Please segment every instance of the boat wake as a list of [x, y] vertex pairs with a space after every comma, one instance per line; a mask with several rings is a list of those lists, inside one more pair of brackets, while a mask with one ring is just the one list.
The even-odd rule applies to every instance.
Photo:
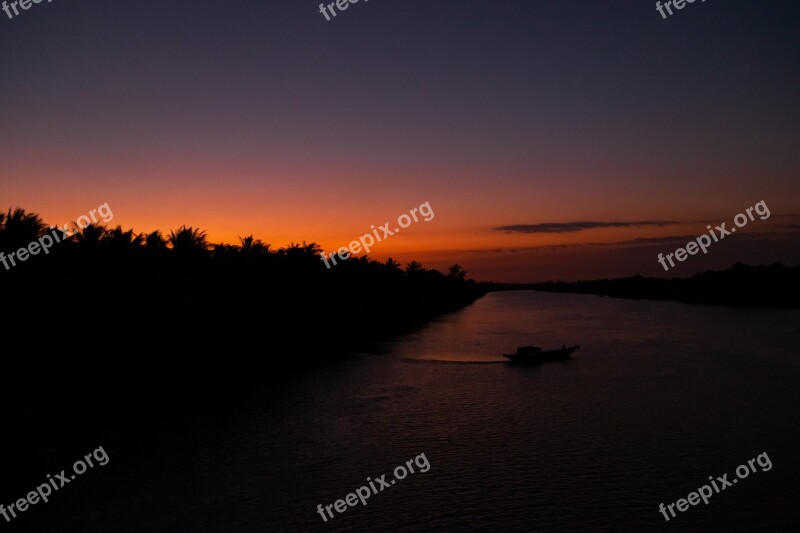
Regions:
[[507, 364], [507, 361], [501, 359], [495, 360], [469, 360], [447, 359], [428, 359], [420, 358], [400, 357], [399, 359], [405, 362], [418, 363], [446, 364], [461, 365], [475, 365], [498, 364]]

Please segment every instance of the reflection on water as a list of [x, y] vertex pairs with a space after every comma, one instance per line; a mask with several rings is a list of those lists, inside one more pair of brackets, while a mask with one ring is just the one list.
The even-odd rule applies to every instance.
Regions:
[[[797, 359], [798, 311], [737, 309], [528, 292], [492, 293], [465, 310], [446, 316], [420, 331], [389, 343], [389, 352], [314, 370], [242, 394], [213, 413], [175, 423], [128, 441], [109, 436], [115, 478], [86, 484], [52, 522], [38, 522], [39, 530], [79, 531], [87, 515], [98, 516], [96, 524], [115, 524], [114, 531], [398, 531], [665, 530], [676, 527], [688, 530], [789, 531], [800, 523], [797, 507], [800, 454], [797, 449], [800, 364]], [[713, 475], [718, 476], [765, 451], [775, 465], [666, 523], [657, 506], [686, 496]], [[431, 463], [429, 472], [405, 480], [325, 523], [316, 512], [317, 504], [328, 505], [421, 452]], [[579, 343], [574, 360], [533, 367], [500, 365], [501, 355], [529, 343], [547, 348]]]
[[609, 299], [592, 296], [515, 291], [503, 293], [491, 293], [467, 309], [446, 316], [421, 331], [398, 340], [390, 345], [400, 357], [438, 361], [484, 362], [503, 362], [502, 353], [511, 353], [519, 346], [532, 344], [551, 349], [577, 344], [582, 346], [574, 358], [603, 357], [614, 359], [634, 354], [679, 357], [699, 354], [703, 360], [711, 352], [727, 354], [726, 359], [758, 354], [758, 361], [796, 365], [794, 351], [798, 341], [797, 320], [800, 316], [797, 311], [740, 309], [709, 306], [691, 306], [679, 303]]

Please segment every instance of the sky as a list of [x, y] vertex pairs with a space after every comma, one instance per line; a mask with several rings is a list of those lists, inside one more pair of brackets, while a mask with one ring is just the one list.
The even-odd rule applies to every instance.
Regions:
[[[108, 202], [116, 224], [139, 231], [170, 230], [185, 224], [205, 229], [211, 241], [235, 243], [249, 233], [277, 247], [305, 239], [332, 251], [389, 222], [427, 202], [435, 213], [375, 245], [369, 256], [444, 269], [457, 262], [476, 280], [523, 282], [645, 275], [682, 276], [739, 262], [800, 264], [800, 3], [792, 0], [711, 0], [689, 4], [664, 20], [650, 1], [430, 0], [362, 0], [326, 21], [317, 2], [305, 0], [113, 0], [56, 0], [37, 4], [11, 18], [0, 10], [0, 208], [23, 207], [60, 226]], [[771, 213], [666, 272], [656, 259], [717, 225], [763, 200]]]

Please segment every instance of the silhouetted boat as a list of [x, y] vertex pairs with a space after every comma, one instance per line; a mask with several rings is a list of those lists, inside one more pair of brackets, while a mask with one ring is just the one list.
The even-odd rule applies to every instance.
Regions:
[[567, 360], [571, 358], [572, 353], [578, 349], [578, 344], [570, 347], [563, 346], [559, 349], [543, 351], [541, 348], [534, 346], [528, 346], [518, 347], [516, 354], [504, 354], [503, 356], [508, 359], [513, 363], [522, 364], [537, 364], [552, 361]]

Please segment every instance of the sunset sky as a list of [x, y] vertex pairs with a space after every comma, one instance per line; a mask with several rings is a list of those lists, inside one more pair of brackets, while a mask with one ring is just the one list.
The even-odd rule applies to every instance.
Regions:
[[[116, 223], [142, 232], [191, 225], [205, 229], [212, 242], [233, 242], [250, 233], [278, 248], [292, 241], [314, 241], [330, 252], [365, 233], [428, 201], [436, 219], [415, 224], [376, 246], [370, 256], [445, 268], [456, 261], [475, 279], [518, 282], [634, 275], [684, 275], [737, 262], [800, 264], [800, 5], [796, 0], [713, 0], [691, 4], [664, 21], [650, 1], [375, 0], [358, 2], [328, 22], [311, 0], [145, 1], [55, 0], [34, 5], [11, 20], [0, 11], [0, 144], [0, 206], [35, 210], [50, 224], [64, 224], [108, 201]], [[770, 219], [758, 220], [667, 274], [655, 259], [698, 235], [762, 200], [770, 207]]]

